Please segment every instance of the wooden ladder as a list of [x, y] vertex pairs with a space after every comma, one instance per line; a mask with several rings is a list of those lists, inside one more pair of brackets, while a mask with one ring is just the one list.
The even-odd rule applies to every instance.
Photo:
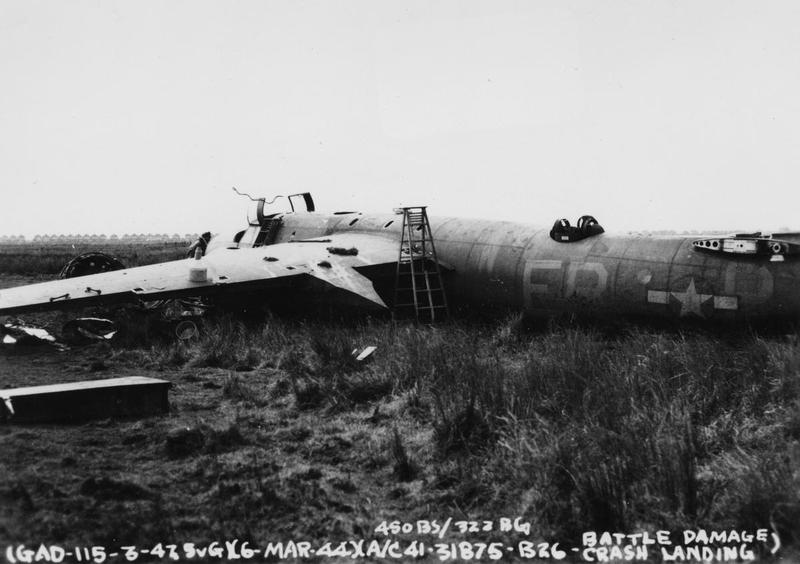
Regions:
[[412, 309], [417, 320], [424, 322], [433, 322], [445, 318], [448, 313], [448, 306], [429, 222], [425, 206], [401, 208], [403, 216], [399, 254], [396, 271], [394, 301], [394, 311], [397, 316], [408, 315]]

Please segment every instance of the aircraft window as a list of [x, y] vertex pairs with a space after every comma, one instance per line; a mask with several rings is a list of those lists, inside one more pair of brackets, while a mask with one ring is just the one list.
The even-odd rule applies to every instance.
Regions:
[[391, 220], [384, 224], [383, 228], [385, 229], [392, 225], [394, 221], [395, 220]]
[[349, 222], [349, 226], [353, 226], [359, 219], [360, 218], [355, 218]]
[[576, 226], [571, 226], [567, 219], [560, 219], [555, 222], [550, 232], [550, 237], [557, 242], [572, 242], [581, 240], [604, 232], [604, 230], [597, 220], [593, 216], [585, 215], [579, 218]]
[[245, 230], [239, 231], [241, 232], [236, 233], [233, 239], [234, 242], [238, 244], [241, 240], [245, 232]]

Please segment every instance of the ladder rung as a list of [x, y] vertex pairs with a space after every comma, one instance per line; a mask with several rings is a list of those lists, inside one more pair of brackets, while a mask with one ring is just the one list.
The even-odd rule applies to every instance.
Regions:
[[434, 296], [436, 292], [441, 292], [444, 291], [440, 288], [431, 288], [430, 290], [423, 288], [418, 289], [420, 290], [415, 290], [412, 288], [398, 288], [397, 291], [400, 292], [416, 292], [417, 295], [422, 294], [429, 294], [432, 296]]
[[441, 284], [434, 284], [435, 280], [431, 280], [426, 284], [425, 278], [420, 278], [421, 274], [416, 275], [416, 280], [404, 280], [400, 282], [402, 283], [411, 284], [408, 286], [402, 286], [397, 289], [410, 288], [414, 287], [417, 288], [421, 287], [431, 289], [431, 290], [444, 288]]
[[423, 273], [416, 273], [414, 279], [410, 278], [411, 274], [405, 275], [406, 280], [398, 280], [397, 282], [401, 284], [408, 284], [408, 286], [402, 286], [405, 287], [418, 287], [423, 286], [431, 288], [440, 288], [444, 286], [441, 284], [434, 284], [436, 281], [434, 276], [429, 276], [428, 279], [429, 281], [426, 285], [426, 280], [423, 276]]
[[432, 290], [436, 288], [441, 288], [445, 287], [441, 284], [434, 284], [435, 280], [431, 280], [429, 277], [429, 281], [426, 285], [424, 278], [421, 278], [422, 274], [418, 273], [416, 275], [416, 279], [412, 281], [409, 277], [407, 280], [397, 280], [398, 284], [408, 284], [408, 286], [400, 286], [403, 288], [409, 288], [413, 287], [418, 288], [429, 288]]
[[405, 284], [407, 285], [402, 287], [408, 287], [413, 286], [418, 287], [421, 285], [432, 288], [437, 287], [443, 287], [442, 283], [436, 284], [433, 283], [437, 282], [435, 273], [425, 272], [427, 273], [418, 272], [412, 275], [411, 273], [401, 274], [400, 279], [396, 281], [399, 284]]
[[[422, 269], [422, 268], [417, 269], [415, 268], [413, 272], [409, 269], [404, 269], [406, 270], [399, 273], [402, 275], [411, 276], [412, 274], [418, 276], [424, 276], [426, 273], [430, 276], [435, 276], [436, 272], [433, 270]], [[411, 263], [405, 263], [410, 264]]]

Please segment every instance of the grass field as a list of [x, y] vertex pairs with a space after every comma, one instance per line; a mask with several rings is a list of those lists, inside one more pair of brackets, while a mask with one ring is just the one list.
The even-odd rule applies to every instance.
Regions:
[[[46, 348], [0, 350], [0, 373], [4, 387], [129, 375], [149, 375], [173, 381], [170, 415], [135, 421], [103, 420], [75, 426], [2, 426], [0, 434], [0, 542], [108, 545], [201, 542], [229, 539], [313, 541], [384, 538], [374, 530], [383, 520], [495, 520], [517, 516], [532, 524], [530, 539], [579, 546], [584, 531], [777, 530], [785, 547], [780, 555], [795, 554], [800, 528], [800, 334], [756, 333], [743, 329], [717, 334], [690, 328], [668, 331], [635, 325], [595, 326], [527, 321], [517, 316], [490, 322], [453, 322], [432, 327], [385, 321], [335, 322], [272, 317], [254, 322], [223, 316], [202, 321], [199, 339], [177, 343], [155, 313], [117, 312], [128, 320], [116, 342], [60, 352]], [[452, 534], [452, 540], [520, 540], [520, 533]], [[370, 344], [379, 347], [370, 362], [356, 363], [350, 351]], [[57, 329], [57, 314], [38, 320]]]
[[131, 267], [184, 258], [190, 241], [171, 241], [167, 242], [149, 241], [127, 241], [94, 243], [76, 240], [56, 243], [37, 243], [33, 242], [13, 244], [0, 244], [0, 273], [8, 274], [41, 275], [57, 274], [69, 260], [83, 253], [93, 251], [106, 253], [121, 260], [127, 267]]

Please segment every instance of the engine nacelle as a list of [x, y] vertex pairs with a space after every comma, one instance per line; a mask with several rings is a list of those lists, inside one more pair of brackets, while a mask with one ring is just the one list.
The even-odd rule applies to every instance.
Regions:
[[64, 279], [124, 269], [125, 265], [117, 258], [102, 252], [88, 252], [77, 256], [66, 263], [59, 273], [59, 278]]

